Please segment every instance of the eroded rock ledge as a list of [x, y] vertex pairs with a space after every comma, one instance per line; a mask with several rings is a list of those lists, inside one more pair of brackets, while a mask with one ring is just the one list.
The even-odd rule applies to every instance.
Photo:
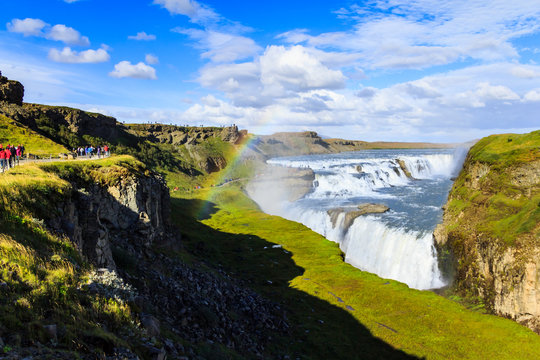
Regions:
[[336, 208], [328, 210], [327, 212], [331, 219], [332, 225], [335, 229], [338, 219], [341, 214], [344, 214], [343, 226], [343, 230], [347, 231], [353, 223], [356, 218], [363, 215], [382, 213], [387, 212], [390, 208], [382, 204], [365, 203], [357, 206], [357, 210], [350, 208]]
[[[537, 149], [530, 152], [520, 160], [511, 161], [518, 156], [511, 153], [512, 138], [507, 135], [499, 135], [504, 137], [505, 149], [509, 157], [494, 161], [479, 161], [475, 158], [485, 150], [473, 148], [466, 160], [463, 169], [450, 193], [448, 202], [444, 209], [443, 223], [436, 228], [434, 235], [441, 261], [441, 266], [452, 279], [454, 291], [463, 296], [472, 296], [481, 298], [488, 310], [496, 314], [513, 319], [540, 334], [540, 243], [538, 239], [540, 225], [534, 216], [534, 200], [540, 193], [540, 161]], [[522, 218], [529, 220], [513, 230], [507, 230]], [[505, 219], [509, 219], [502, 229], [495, 227]], [[486, 140], [481, 146], [491, 146]], [[527, 209], [532, 206], [532, 210], [528, 214]], [[506, 161], [505, 165], [501, 166], [501, 161]]]

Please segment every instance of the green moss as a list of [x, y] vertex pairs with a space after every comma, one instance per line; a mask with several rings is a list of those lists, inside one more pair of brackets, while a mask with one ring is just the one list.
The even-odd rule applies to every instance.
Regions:
[[469, 155], [471, 161], [485, 162], [499, 169], [505, 169], [516, 164], [531, 161], [540, 157], [540, 149], [538, 144], [540, 143], [540, 130], [525, 134], [513, 134], [493, 135], [482, 139], [470, 149]]
[[68, 151], [64, 146], [60, 145], [28, 128], [21, 124], [2, 115], [0, 115], [0, 144], [6, 145], [10, 144], [14, 145], [23, 144], [25, 147], [25, 152], [39, 156], [52, 155], [56, 156], [61, 153], [67, 153]]
[[519, 240], [539, 238], [534, 233], [540, 221], [539, 207], [540, 188], [536, 185], [522, 186], [513, 181], [513, 177], [518, 169], [529, 167], [531, 172], [534, 165], [540, 160], [540, 130], [527, 134], [515, 134], [493, 135], [481, 140], [471, 148], [465, 166], [473, 167], [483, 163], [488, 165], [490, 170], [477, 180], [476, 188], [472, 187], [471, 175], [464, 170], [456, 181], [450, 193], [447, 209], [451, 223], [447, 224], [449, 229], [466, 228], [470, 232], [483, 233], [494, 241], [507, 246], [513, 246]]
[[261, 213], [253, 202], [242, 193], [241, 188], [234, 186], [224, 188], [201, 190], [191, 194], [173, 193], [173, 218], [186, 235], [184, 245], [193, 256], [221, 266], [243, 280], [258, 291], [283, 304], [287, 309], [292, 332], [287, 339], [275, 339], [272, 351], [279, 353], [288, 345], [288, 353], [299, 357], [319, 359], [394, 358], [408, 355], [432, 359], [456, 358], [479, 359], [491, 358], [504, 359], [523, 359], [540, 356], [540, 338], [529, 330], [509, 320], [482, 314], [483, 303], [470, 303], [469, 309], [455, 302], [429, 292], [409, 289], [406, 285], [361, 271], [343, 262], [338, 246], [300, 224]]

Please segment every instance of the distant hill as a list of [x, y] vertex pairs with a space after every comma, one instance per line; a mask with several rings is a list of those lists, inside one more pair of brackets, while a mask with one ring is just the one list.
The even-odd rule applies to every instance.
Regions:
[[303, 132], [282, 132], [271, 135], [253, 136], [249, 147], [250, 151], [245, 156], [268, 158], [268, 157], [301, 155], [308, 154], [321, 154], [336, 153], [350, 151], [358, 151], [368, 149], [399, 149], [422, 148], [452, 148], [459, 144], [424, 143], [416, 142], [370, 142], [355, 140], [348, 140], [332, 138], [324, 139], [315, 132], [311, 131]]

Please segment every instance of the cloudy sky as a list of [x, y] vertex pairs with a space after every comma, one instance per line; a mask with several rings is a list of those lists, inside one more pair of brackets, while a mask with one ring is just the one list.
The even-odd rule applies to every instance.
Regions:
[[384, 0], [362, 1], [290, 0], [255, 1], [225, 0], [0, 0], [0, 70], [4, 75], [21, 81], [25, 86], [27, 102], [66, 105], [104, 113], [126, 122], [156, 122], [197, 125], [228, 125], [234, 123], [255, 133], [264, 134], [280, 131], [314, 130], [323, 135], [350, 139], [453, 142], [469, 140], [494, 133], [531, 131], [540, 128], [540, 0]]

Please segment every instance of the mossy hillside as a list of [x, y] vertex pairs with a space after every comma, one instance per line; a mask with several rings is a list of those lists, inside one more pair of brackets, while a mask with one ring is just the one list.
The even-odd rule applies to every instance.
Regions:
[[[540, 130], [527, 134], [513, 134], [493, 135], [481, 140], [471, 148], [465, 163], [465, 170], [461, 172], [450, 193], [447, 208], [449, 215], [445, 217], [449, 219], [448, 230], [451, 236], [458, 237], [467, 237], [467, 235], [460, 236], [459, 233], [471, 234], [481, 232], [494, 241], [505, 246], [513, 246], [517, 241], [524, 242], [537, 243], [540, 236], [540, 189], [538, 185], [521, 185], [516, 179], [518, 173], [523, 173], [526, 181], [529, 172], [540, 163]], [[473, 168], [482, 166], [486, 169], [479, 179], [473, 179], [471, 173]]]
[[24, 145], [27, 153], [40, 156], [46, 156], [50, 155], [57, 156], [61, 153], [66, 153], [69, 151], [63, 146], [58, 144], [46, 137], [41, 135], [21, 124], [2, 115], [0, 115], [0, 144], [4, 144], [4, 147], [9, 144], [15, 145], [22, 144]]
[[[1, 337], [11, 346], [27, 346], [36, 344], [55, 345], [62, 351], [71, 351], [100, 354], [117, 346], [137, 347], [139, 337], [144, 335], [135, 321], [136, 308], [122, 300], [89, 293], [84, 288], [93, 268], [82, 259], [70, 241], [48, 231], [43, 221], [56, 213], [58, 205], [73, 191], [71, 182], [75, 176], [81, 176], [81, 181], [113, 181], [129, 172], [144, 172], [145, 166], [130, 157], [113, 157], [97, 161], [70, 161], [42, 164], [22, 165], [0, 176], [0, 206], [3, 210], [0, 216], [0, 285], [0, 325]], [[43, 325], [57, 324], [58, 340], [48, 338]], [[130, 344], [121, 339], [129, 334]]]
[[540, 338], [529, 330], [511, 321], [469, 310], [457, 303], [430, 292], [409, 289], [406, 285], [361, 271], [343, 262], [338, 246], [300, 224], [260, 212], [235, 184], [222, 188], [201, 190], [192, 194], [173, 193], [173, 218], [186, 234], [184, 241], [187, 250], [194, 256], [233, 272], [258, 291], [282, 303], [289, 310], [293, 334], [285, 342], [275, 341], [275, 348], [288, 347], [289, 353], [304, 358], [322, 359], [387, 358], [406, 357], [405, 353], [413, 356], [437, 359], [457, 358], [464, 359], [528, 359], [540, 356]]

